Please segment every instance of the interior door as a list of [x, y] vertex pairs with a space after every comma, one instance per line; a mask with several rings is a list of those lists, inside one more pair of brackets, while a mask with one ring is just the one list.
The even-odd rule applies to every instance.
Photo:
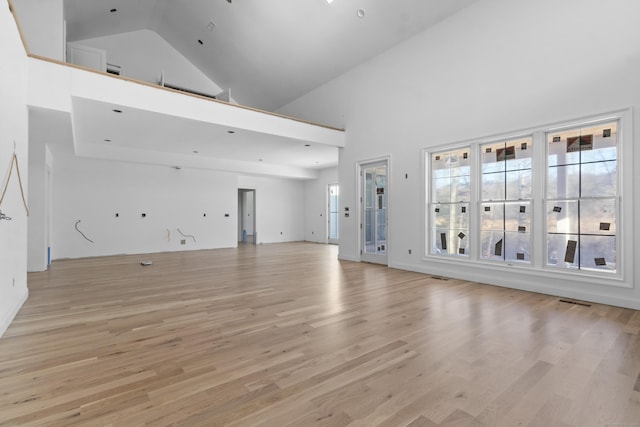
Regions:
[[101, 71], [105, 73], [107, 69], [106, 62], [106, 50], [96, 48], [87, 46], [69, 43], [67, 46], [67, 62]]
[[386, 160], [383, 161], [361, 165], [362, 218], [361, 227], [362, 231], [361, 248], [361, 257], [363, 261], [387, 265], [387, 252], [388, 248], [387, 233], [388, 217], [387, 213], [388, 189], [388, 165]]

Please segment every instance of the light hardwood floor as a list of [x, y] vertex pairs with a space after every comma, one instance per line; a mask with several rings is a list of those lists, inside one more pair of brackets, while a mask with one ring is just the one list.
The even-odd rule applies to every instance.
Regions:
[[[76, 425], [293, 426], [595, 426], [640, 427], [640, 312], [602, 305], [582, 306], [559, 302], [558, 298], [457, 280], [447, 280], [363, 263], [339, 262], [336, 246], [296, 243], [250, 246], [231, 249], [56, 261], [46, 273], [29, 274], [30, 297], [0, 342], [0, 425], [72, 426]], [[152, 259], [153, 266], [140, 266], [143, 259]]]

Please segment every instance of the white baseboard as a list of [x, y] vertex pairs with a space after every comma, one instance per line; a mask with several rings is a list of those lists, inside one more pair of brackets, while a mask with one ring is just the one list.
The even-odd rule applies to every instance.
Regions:
[[2, 337], [14, 319], [20, 309], [26, 301], [29, 295], [28, 288], [26, 288], [23, 294], [16, 302], [14, 306], [10, 308], [8, 312], [0, 319], [0, 338]]
[[512, 277], [505, 279], [500, 275], [491, 275], [481, 271], [474, 271], [472, 274], [465, 270], [459, 269], [453, 269], [448, 272], [436, 271], [431, 270], [427, 267], [422, 267], [401, 263], [394, 263], [389, 267], [426, 274], [433, 274], [439, 276], [443, 276], [485, 284], [566, 298], [632, 309], [636, 310], [640, 310], [640, 300], [632, 297], [625, 297], [614, 295], [607, 295], [603, 293], [597, 293], [582, 289], [572, 289], [546, 285], [541, 281], [537, 281], [533, 278], [522, 275], [517, 278]]
[[339, 252], [338, 257], [339, 260], [350, 261], [355, 262], [359, 262], [361, 261], [359, 257], [355, 257], [347, 255], [345, 255]]

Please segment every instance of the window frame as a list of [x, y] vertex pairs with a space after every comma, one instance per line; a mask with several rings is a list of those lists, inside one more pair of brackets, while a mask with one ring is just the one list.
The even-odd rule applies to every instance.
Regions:
[[[422, 261], [438, 268], [448, 268], [459, 266], [467, 266], [506, 272], [516, 270], [528, 276], [578, 284], [582, 283], [627, 288], [633, 288], [634, 253], [633, 242], [634, 233], [633, 216], [633, 156], [632, 109], [625, 109], [612, 112], [485, 137], [422, 148], [423, 182], [422, 200], [423, 218], [423, 244]], [[566, 269], [547, 265], [547, 220], [546, 216], [548, 156], [547, 134], [573, 128], [601, 124], [616, 121], [618, 126], [616, 164], [617, 171], [616, 218], [616, 272], [587, 269]], [[533, 148], [532, 163], [531, 234], [531, 258], [529, 263], [511, 262], [507, 260], [481, 258], [481, 189], [482, 171], [480, 147], [487, 144], [531, 136]], [[432, 154], [454, 150], [466, 147], [470, 147], [471, 167], [471, 189], [469, 227], [469, 257], [463, 257], [433, 253], [431, 205]]]
[[[529, 206], [528, 213], [530, 217], [528, 230], [525, 233], [529, 235], [529, 252], [532, 253], [534, 230], [533, 226], [534, 206], [533, 176], [536, 145], [532, 134], [526, 134], [508, 138], [499, 138], [488, 141], [482, 141], [477, 144], [478, 180], [478, 199], [477, 204], [479, 229], [478, 236], [480, 247], [478, 253], [478, 259], [484, 262], [489, 261], [494, 261], [500, 263], [516, 263], [524, 265], [530, 265], [533, 261], [530, 255], [529, 259], [515, 260], [506, 259], [507, 244], [506, 240], [502, 241], [501, 248], [503, 252], [502, 259], [490, 257], [484, 257], [482, 252], [483, 248], [483, 233], [491, 230], [485, 230], [482, 228], [483, 214], [486, 205], [495, 204], [500, 204], [506, 211], [506, 206], [525, 203]], [[485, 173], [483, 169], [484, 165], [483, 156], [487, 151], [482, 149], [489, 145], [496, 145], [500, 144], [505, 146], [509, 143], [521, 143], [526, 140], [529, 145], [527, 149], [532, 153], [530, 157], [531, 166], [527, 169], [508, 169], [507, 159], [505, 159], [504, 170]], [[521, 171], [529, 170], [531, 178], [530, 187], [531, 197], [527, 199], [512, 199], [508, 198], [506, 187], [508, 185], [507, 176], [510, 172]], [[503, 199], [484, 199], [484, 181], [485, 175], [494, 174], [504, 174], [505, 180], [505, 193]], [[506, 239], [509, 233], [514, 233], [506, 228], [506, 221], [503, 216], [503, 229], [499, 231], [503, 234], [503, 239]], [[498, 232], [498, 230], [493, 230], [493, 232]]]
[[[455, 146], [451, 146], [444, 150], [432, 151], [429, 156], [429, 182], [428, 186], [432, 191], [433, 175], [432, 177], [433, 169], [431, 159], [433, 155], [468, 150], [470, 159], [469, 160], [470, 199], [464, 203], [463, 201], [455, 202], [450, 201], [445, 204], [451, 206], [458, 206], [467, 205], [469, 212], [465, 212], [468, 216], [467, 227], [467, 231], [471, 229], [471, 221], [474, 211], [474, 194], [472, 178], [474, 173], [474, 155], [472, 151], [472, 147], [468, 144], [459, 144]], [[463, 254], [459, 253], [433, 254], [443, 257], [455, 259], [459, 258], [464, 259], [471, 259], [475, 253], [474, 242], [468, 234], [468, 244], [469, 250]], [[432, 238], [427, 237], [429, 245], [427, 249], [430, 253], [435, 244], [432, 233], [436, 229], [429, 222], [428, 233]], [[426, 201], [429, 208], [427, 210], [429, 218], [432, 218], [433, 205], [440, 202], [431, 201], [431, 190]]]
[[[564, 203], [570, 202], [575, 200], [579, 207], [583, 202], [609, 199], [614, 201], [616, 211], [615, 216], [616, 231], [614, 236], [615, 240], [616, 262], [616, 271], [594, 269], [579, 264], [576, 268], [557, 266], [549, 264], [549, 245], [545, 243], [543, 261], [544, 267], [553, 270], [602, 274], [614, 276], [619, 275], [624, 266], [619, 263], [624, 264], [624, 256], [620, 257], [616, 256], [621, 253], [621, 236], [624, 234], [619, 227], [622, 213], [622, 197], [620, 193], [621, 179], [620, 167], [621, 135], [620, 129], [623, 121], [618, 118], [591, 121], [574, 125], [559, 127], [544, 132], [545, 159], [545, 183], [543, 195], [543, 202], [545, 210], [544, 221], [544, 232], [547, 239], [549, 235], [549, 224], [546, 210], [549, 203], [554, 201]], [[616, 154], [615, 158], [616, 170], [616, 194], [612, 197], [587, 197], [579, 194], [575, 197], [562, 197], [550, 198], [548, 193], [549, 187], [549, 171], [553, 166], [558, 167], [562, 165], [550, 165], [548, 161], [550, 154], [548, 138], [553, 134], [569, 132], [575, 130], [581, 130], [586, 127], [597, 127], [611, 123], [616, 123]], [[579, 247], [582, 238], [588, 236], [579, 230], [575, 233], [564, 233], [577, 235]], [[582, 171], [582, 166], [591, 162], [583, 162], [581, 157], [577, 164]], [[582, 219], [578, 215], [578, 224]]]

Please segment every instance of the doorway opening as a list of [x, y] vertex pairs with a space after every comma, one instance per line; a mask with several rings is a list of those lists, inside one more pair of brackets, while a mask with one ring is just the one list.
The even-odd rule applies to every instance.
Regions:
[[52, 222], [52, 172], [51, 167], [47, 164], [46, 171], [46, 179], [45, 186], [46, 190], [45, 201], [46, 205], [45, 210], [45, 232], [46, 254], [46, 269], [48, 269], [51, 264], [51, 250], [52, 242], [51, 231], [53, 227]]
[[257, 236], [255, 215], [256, 209], [256, 194], [255, 189], [238, 189], [238, 242], [245, 244], [257, 244]]

